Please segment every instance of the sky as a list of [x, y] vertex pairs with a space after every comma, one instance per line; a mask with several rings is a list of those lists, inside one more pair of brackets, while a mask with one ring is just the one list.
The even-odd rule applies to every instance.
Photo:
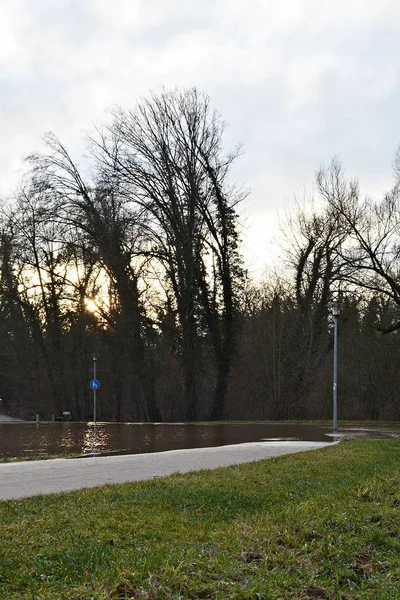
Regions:
[[338, 156], [349, 177], [359, 178], [363, 192], [377, 199], [393, 185], [392, 163], [400, 138], [400, 1], [396, 0], [278, 0], [19, 0], [0, 1], [0, 194], [7, 195], [21, 178], [26, 154], [43, 149], [42, 135], [53, 130], [78, 163], [84, 151], [84, 135], [103, 119], [106, 110], [116, 104], [128, 109], [147, 94], [166, 88], [195, 86], [210, 97], [211, 103], [227, 124], [225, 143], [227, 148], [241, 144], [243, 151], [232, 172], [232, 180], [250, 192], [240, 209], [243, 226], [243, 251], [250, 274], [258, 278], [279, 254], [278, 240], [279, 219], [296, 199], [311, 198], [314, 193], [313, 177], [319, 166]]

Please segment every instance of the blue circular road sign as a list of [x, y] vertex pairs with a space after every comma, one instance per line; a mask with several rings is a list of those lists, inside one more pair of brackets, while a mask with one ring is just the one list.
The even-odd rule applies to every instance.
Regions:
[[96, 390], [99, 389], [100, 385], [100, 381], [96, 379], [92, 379], [89, 384], [89, 385], [92, 390]]

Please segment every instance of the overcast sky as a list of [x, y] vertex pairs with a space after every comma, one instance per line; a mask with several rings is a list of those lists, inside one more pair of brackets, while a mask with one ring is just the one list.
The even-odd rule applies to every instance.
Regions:
[[246, 258], [253, 273], [258, 274], [274, 252], [272, 238], [277, 222], [277, 213], [296, 196], [312, 195], [313, 176], [319, 165], [338, 155], [350, 177], [359, 177], [363, 191], [378, 198], [392, 183], [392, 160], [400, 139], [400, 0], [278, 0], [0, 0], [0, 192], [7, 193], [19, 178], [25, 154], [41, 148], [41, 136], [52, 129], [78, 160], [83, 150], [83, 135], [110, 105], [132, 106], [136, 100], [163, 87], [196, 86], [211, 97], [212, 104], [228, 124], [226, 145], [243, 144], [244, 152], [233, 172], [234, 180], [251, 190], [242, 211], [245, 222], [244, 241]]

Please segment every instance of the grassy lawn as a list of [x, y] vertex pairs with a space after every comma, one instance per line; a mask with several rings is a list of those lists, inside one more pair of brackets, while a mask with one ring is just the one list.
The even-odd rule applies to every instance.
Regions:
[[314, 600], [353, 599], [390, 600], [400, 599], [400, 440], [344, 441], [335, 447], [245, 465], [136, 483], [103, 487], [99, 489], [0, 503], [0, 598], [37, 600], [140, 599], [290, 599]]

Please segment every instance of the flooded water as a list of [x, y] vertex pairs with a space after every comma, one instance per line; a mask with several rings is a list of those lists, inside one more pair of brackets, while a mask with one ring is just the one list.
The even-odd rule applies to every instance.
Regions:
[[[0, 424], [0, 458], [18, 458], [46, 454], [64, 456], [70, 455], [117, 454], [134, 454], [156, 452], [177, 449], [220, 446], [246, 442], [291, 440], [308, 441], [332, 441], [331, 428], [306, 424], [242, 423], [218, 424], [172, 424], [100, 423], [95, 426], [91, 423], [37, 423], [5, 422]], [[394, 427], [344, 429], [339, 432], [341, 436], [349, 437], [370, 436], [375, 437], [400, 436], [400, 426]]]

